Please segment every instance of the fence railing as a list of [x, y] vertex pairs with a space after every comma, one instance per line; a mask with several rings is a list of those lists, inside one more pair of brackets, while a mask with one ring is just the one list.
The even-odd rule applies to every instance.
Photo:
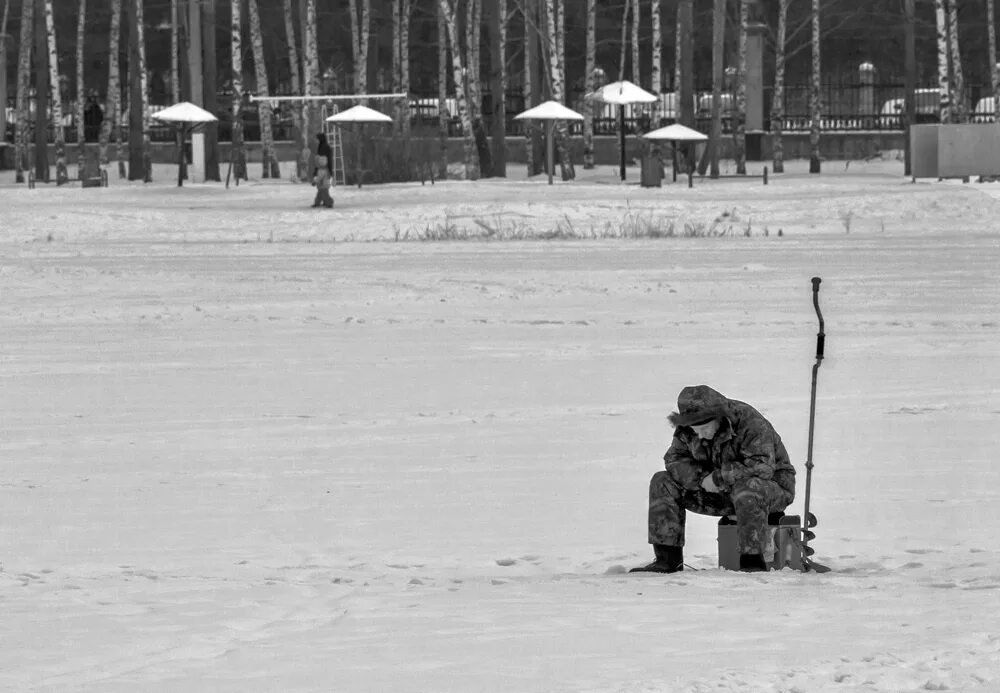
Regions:
[[[905, 86], [900, 83], [857, 83], [821, 85], [822, 115], [819, 128], [824, 131], [899, 131], [903, 130]], [[624, 107], [624, 123], [626, 134], [640, 133], [675, 122], [678, 117], [678, 105], [675, 93], [663, 93], [660, 98], [654, 121], [654, 109], [649, 105], [629, 105]], [[810, 109], [811, 86], [793, 83], [784, 87], [782, 132], [792, 133], [810, 130], [812, 123]], [[591, 109], [595, 135], [617, 135], [619, 124], [618, 106], [589, 104], [580, 90], [569, 93], [567, 104], [579, 112]], [[442, 107], [436, 94], [414, 94], [409, 105], [411, 125], [437, 131]], [[990, 85], [967, 85], [963, 104], [974, 122], [992, 122], [994, 111]], [[939, 90], [935, 87], [921, 87], [915, 92], [917, 123], [938, 122], [940, 109]], [[513, 118], [528, 107], [522, 92], [507, 92], [505, 131], [508, 136], [523, 136], [530, 124]], [[711, 124], [712, 91], [703, 88], [697, 91], [694, 104], [695, 124], [700, 131], [708, 132]], [[286, 107], [273, 107], [272, 127], [275, 140], [291, 140], [294, 135], [293, 121]], [[250, 106], [243, 114], [244, 139], [251, 142], [261, 140], [258, 108]], [[449, 136], [461, 136], [462, 130], [455, 98], [448, 97], [443, 105]], [[734, 121], [734, 96], [724, 92], [722, 100], [723, 133], [731, 133]], [[70, 106], [64, 113], [63, 125], [66, 142], [76, 142], [75, 111]], [[171, 126], [154, 122], [149, 134], [153, 141], [172, 141], [175, 136]], [[763, 130], [771, 130], [772, 85], [763, 90]], [[219, 113], [218, 135], [222, 142], [231, 138], [232, 119], [227, 110]], [[492, 132], [494, 113], [491, 95], [483, 96], [484, 126]], [[7, 141], [14, 141], [13, 109], [8, 107]], [[96, 141], [99, 125], [86, 128], [86, 139]], [[570, 134], [582, 134], [582, 123], [569, 124]], [[49, 140], [53, 139], [53, 126], [49, 124]], [[29, 120], [29, 130], [34, 128], [34, 117]], [[261, 101], [259, 107], [269, 107], [268, 103]]]

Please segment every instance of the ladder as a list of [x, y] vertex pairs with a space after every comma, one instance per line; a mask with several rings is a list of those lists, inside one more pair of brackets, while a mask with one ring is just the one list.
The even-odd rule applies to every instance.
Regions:
[[326, 121], [329, 116], [337, 113], [339, 109], [336, 105], [323, 104], [322, 111], [323, 128], [331, 147], [332, 157], [333, 185], [346, 185], [346, 171], [344, 159], [341, 129], [337, 124]]

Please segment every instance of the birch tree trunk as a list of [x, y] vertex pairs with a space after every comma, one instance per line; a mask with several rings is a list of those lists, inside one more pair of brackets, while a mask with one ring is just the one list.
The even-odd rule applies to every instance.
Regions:
[[[304, 96], [318, 95], [319, 65], [316, 26], [316, 5], [315, 0], [305, 0], [305, 10], [300, 18], [302, 25], [302, 39], [304, 46], [304, 54], [302, 79]], [[306, 173], [305, 180], [310, 180], [312, 167], [311, 160], [312, 134], [319, 129], [316, 104], [310, 100], [304, 100], [301, 105], [303, 125], [301, 132], [301, 163]]]
[[651, 91], [658, 99], [653, 105], [652, 112], [652, 129], [660, 127], [660, 117], [661, 105], [660, 98], [662, 90], [662, 31], [661, 0], [651, 0], [652, 43], [651, 58]]
[[438, 3], [437, 8], [438, 81], [438, 117], [440, 161], [440, 177], [446, 180], [448, 173], [448, 162], [449, 114], [447, 108], [447, 75], [448, 35], [445, 14], [442, 4]]
[[[200, 16], [199, 27], [200, 44], [204, 57], [200, 61], [202, 67], [198, 79], [198, 96], [201, 100], [201, 105], [212, 114], [219, 111], [217, 92], [218, 88], [217, 51], [217, 0], [199, 0], [194, 6], [193, 16]], [[203, 128], [205, 149], [204, 167], [204, 177], [206, 181], [221, 181], [219, 161], [218, 122], [210, 122]]]
[[[178, 0], [170, 0], [171, 34], [170, 39], [171, 43], [170, 78], [172, 103], [179, 103], [181, 99], [180, 88], [180, 75], [179, 56], [180, 40]], [[81, 0], [81, 4], [85, 2], [85, 0]]]
[[682, 24], [682, 5], [685, 0], [678, 0], [675, 21], [675, 56], [673, 78], [674, 76], [673, 87], [674, 91], [679, 94], [680, 86], [682, 81], [681, 66], [683, 62], [682, 51], [683, 51]]
[[236, 180], [247, 179], [246, 162], [246, 151], [243, 134], [243, 98], [242, 61], [243, 51], [241, 30], [242, 22], [241, 0], [232, 0], [231, 5], [230, 44], [232, 101], [231, 99], [232, 118], [230, 163]]
[[7, 31], [11, 0], [4, 0], [4, 6], [2, 18], [0, 21], [0, 137], [6, 136], [8, 122], [7, 115], [8, 91], [7, 74], [8, 65], [7, 60]]
[[136, 32], [136, 43], [139, 77], [139, 106], [141, 110], [140, 130], [141, 134], [141, 164], [142, 180], [147, 183], [152, 181], [152, 151], [150, 135], [150, 123], [151, 117], [148, 81], [148, 71], [146, 67], [146, 55], [144, 9], [144, 0], [135, 0], [135, 24], [132, 29]]
[[110, 44], [108, 54], [109, 69], [108, 76], [107, 98], [99, 138], [99, 153], [101, 167], [106, 170], [110, 164], [108, 149], [113, 126], [118, 122], [120, 94], [119, 54], [121, 31], [121, 0], [111, 0]]
[[[391, 59], [391, 91], [398, 94], [402, 88], [402, 81], [401, 74], [403, 58], [402, 53], [401, 13], [400, 0], [391, 0], [391, 20], [393, 43]], [[404, 103], [394, 100], [392, 105], [393, 119], [392, 127], [394, 136], [401, 132], [403, 122], [409, 120], [407, 112], [403, 110]]]
[[774, 173], [784, 173], [783, 154], [783, 141], [782, 136], [784, 114], [785, 60], [785, 49], [787, 37], [787, 13], [790, 0], [779, 0], [777, 32], [775, 50], [775, 68], [774, 89], [772, 97], [771, 120], [773, 167]]
[[626, 80], [626, 60], [628, 53], [628, 39], [629, 15], [632, 4], [632, 0], [625, 0], [623, 7], [622, 23], [621, 30], [621, 40], [619, 61], [618, 80]]
[[66, 131], [63, 127], [62, 106], [62, 95], [59, 86], [59, 51], [56, 45], [56, 29], [55, 18], [52, 12], [52, 0], [45, 0], [45, 25], [49, 50], [49, 99], [52, 105], [52, 130], [56, 153], [56, 185], [62, 185], [69, 182], [69, 174], [66, 168]]
[[935, 0], [935, 12], [937, 35], [937, 53], [940, 123], [945, 124], [952, 122], [952, 113], [949, 65], [949, 48], [948, 17], [946, 0]]
[[734, 151], [737, 175], [746, 175], [746, 88], [749, 8], [746, 0], [739, 0], [738, 61], [735, 101], [735, 110], [733, 127]]
[[[410, 41], [409, 36], [412, 13], [412, 0], [402, 0], [400, 36], [400, 71], [401, 93], [409, 94], [411, 86], [410, 79]], [[403, 135], [407, 147], [409, 147], [410, 139], [410, 124], [408, 99], [404, 100]]]
[[51, 93], [48, 36], [45, 0], [31, 0], [36, 6], [34, 17], [35, 24], [34, 31], [35, 104], [34, 125], [34, 174], [36, 181], [50, 183], [50, 168], [48, 152], [48, 134], [53, 125], [51, 115], [50, 99]]
[[1000, 123], [1000, 94], [998, 94], [998, 84], [1000, 84], [1000, 76], [997, 69], [997, 54], [995, 20], [995, 7], [994, 0], [986, 0], [988, 39], [988, 52], [989, 72], [991, 79], [992, 94], [994, 99], [994, 123]]
[[948, 0], [949, 8], [949, 42], [951, 54], [952, 74], [952, 95], [951, 99], [954, 106], [955, 122], [962, 123], [967, 122], [968, 105], [966, 97], [959, 38], [958, 0]]
[[467, 0], [467, 58], [465, 76], [469, 110], [478, 157], [481, 177], [493, 177], [492, 152], [488, 142], [482, 107], [480, 39], [482, 22], [481, 0]]
[[718, 178], [720, 174], [719, 162], [722, 143], [722, 123], [721, 112], [722, 88], [725, 65], [725, 18], [726, 0], [714, 0], [713, 15], [712, 82], [711, 131], [708, 145], [711, 149], [710, 160], [710, 178]]
[[490, 54], [490, 69], [489, 80], [491, 95], [492, 110], [491, 149], [492, 169], [493, 176], [506, 177], [506, 23], [507, 5], [506, 0], [488, 0], [486, 25], [488, 29], [488, 42]]
[[[522, 0], [521, 4], [524, 30], [524, 87], [523, 96], [526, 107], [532, 107], [534, 99], [536, 65], [538, 58], [538, 48], [536, 40], [537, 30], [534, 24], [531, 9], [533, 0]], [[535, 126], [531, 120], [524, 120], [526, 168], [528, 177], [533, 176], [538, 172], [534, 146], [535, 138]]]
[[641, 7], [640, 0], [632, 0], [632, 5], [633, 9], [632, 14], [631, 37], [632, 71], [632, 81], [637, 85], [641, 86], [640, 43], [639, 37], [639, 33], [641, 17]]
[[[300, 65], [300, 58], [296, 36], [295, 23], [292, 0], [283, 0], [283, 11], [292, 89], [298, 94], [303, 94], [304, 90]], [[303, 116], [303, 109], [297, 104], [293, 104], [289, 109], [294, 127], [300, 142], [305, 142], [308, 148], [308, 139], [307, 126]], [[307, 149], [305, 153], [304, 157], [302, 151], [296, 158], [296, 179], [301, 182], [311, 179]]]
[[456, 86], [456, 100], [463, 131], [465, 176], [469, 180], [477, 180], [479, 176], [479, 159], [474, 137], [467, 96], [467, 86], [462, 61], [462, 52], [460, 46], [455, 11], [450, 0], [439, 0], [440, 6], [443, 13], [452, 54], [452, 64], [453, 76]]
[[[257, 86], [257, 95], [263, 98], [269, 96], [269, 87], [267, 69], [264, 54], [263, 38], [261, 27], [258, 0], [248, 0], [248, 15]], [[272, 124], [272, 111], [270, 102], [263, 100], [257, 100], [257, 106], [261, 131], [262, 167], [262, 178], [280, 178], [280, 168], [275, 152]]]
[[[565, 120], [554, 121], [555, 141], [559, 151], [562, 180], [567, 181], [575, 178], [575, 170], [572, 160], [570, 145], [568, 126]], [[565, 98], [564, 75], [560, 66], [560, 60], [549, 60], [552, 99], [559, 103], [564, 103]], [[557, 18], [556, 0], [546, 0], [547, 23], [549, 34], [549, 45], [557, 49], [560, 42], [558, 32], [561, 25]]]
[[86, 149], [86, 133], [84, 124], [85, 104], [84, 61], [85, 22], [86, 16], [86, 0], [80, 0], [78, 7], [76, 42], [76, 103], [75, 112], [77, 143], [77, 171], [79, 180], [83, 179]]
[[19, 183], [25, 182], [25, 171], [29, 169], [28, 144], [29, 90], [31, 71], [31, 49], [33, 41], [34, 3], [22, 0], [16, 96], [15, 155], [15, 180]]
[[[586, 53], [585, 82], [585, 94], [591, 94], [596, 90], [595, 81], [596, 59], [596, 0], [587, 0]], [[586, 170], [595, 168], [594, 153], [594, 109], [589, 103], [582, 109], [584, 118], [583, 125], [583, 168]]]
[[811, 18], [812, 28], [811, 42], [812, 46], [812, 64], [810, 106], [811, 114], [810, 145], [811, 151], [809, 172], [818, 175], [821, 171], [820, 146], [821, 112], [822, 107], [821, 98], [821, 58], [820, 49], [821, 45], [820, 28], [820, 0], [812, 0], [812, 14]]

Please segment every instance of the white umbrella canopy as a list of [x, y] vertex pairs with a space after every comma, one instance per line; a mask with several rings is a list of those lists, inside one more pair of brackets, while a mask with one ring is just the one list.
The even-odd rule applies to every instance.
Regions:
[[623, 80], [608, 84], [593, 92], [587, 94], [585, 98], [593, 102], [617, 105], [618, 110], [620, 161], [620, 177], [623, 182], [626, 177], [626, 168], [624, 110], [625, 105], [653, 103], [658, 97], [627, 80]]
[[642, 103], [651, 103], [657, 100], [657, 96], [626, 80], [611, 83], [587, 95], [586, 98], [599, 102], [608, 104], [623, 105]]
[[549, 121], [546, 130], [546, 162], [548, 173], [548, 181], [551, 186], [553, 180], [553, 168], [554, 170], [552, 135], [553, 120], [569, 120], [580, 121], [584, 119], [582, 115], [551, 99], [518, 115], [514, 118], [520, 120], [535, 119]]
[[191, 131], [204, 124], [217, 121], [217, 117], [204, 109], [190, 102], [184, 101], [173, 105], [151, 115], [152, 118], [177, 125], [178, 140], [178, 187], [183, 186], [183, 180], [186, 175], [186, 162], [184, 154], [185, 124], [189, 125]]
[[699, 142], [708, 140], [708, 136], [693, 129], [680, 124], [673, 124], [668, 126], [657, 129], [643, 135], [644, 138], [652, 140], [659, 140]]
[[550, 100], [516, 115], [513, 119], [568, 120], [582, 120], [585, 118], [579, 113], [574, 111], [555, 101]]
[[[325, 120], [339, 125], [354, 124], [359, 125], [358, 130], [362, 131], [365, 123], [389, 123], [393, 122], [392, 118], [385, 114], [362, 105], [358, 105], [330, 116]], [[358, 187], [362, 187], [362, 144], [359, 131], [357, 146], [357, 156], [356, 171]]]
[[326, 118], [326, 122], [343, 123], [349, 123], [392, 122], [392, 118], [385, 114], [362, 105], [358, 105], [341, 112], [337, 113]]
[[173, 105], [151, 115], [152, 118], [166, 122], [181, 123], [204, 123], [213, 122], [218, 120], [216, 116], [196, 105], [190, 102], [184, 101]]

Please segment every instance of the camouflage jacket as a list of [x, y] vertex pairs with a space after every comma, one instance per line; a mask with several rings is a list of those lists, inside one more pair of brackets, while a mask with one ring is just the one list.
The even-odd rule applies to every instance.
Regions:
[[667, 467], [676, 462], [687, 462], [703, 468], [706, 474], [711, 472], [715, 483], [720, 489], [731, 489], [736, 482], [751, 477], [774, 481], [785, 490], [794, 495], [795, 471], [780, 437], [768, 420], [750, 405], [736, 400], [725, 399], [726, 414], [721, 420], [719, 429], [712, 441], [701, 440], [689, 426], [676, 426], [671, 446], [663, 457]]

